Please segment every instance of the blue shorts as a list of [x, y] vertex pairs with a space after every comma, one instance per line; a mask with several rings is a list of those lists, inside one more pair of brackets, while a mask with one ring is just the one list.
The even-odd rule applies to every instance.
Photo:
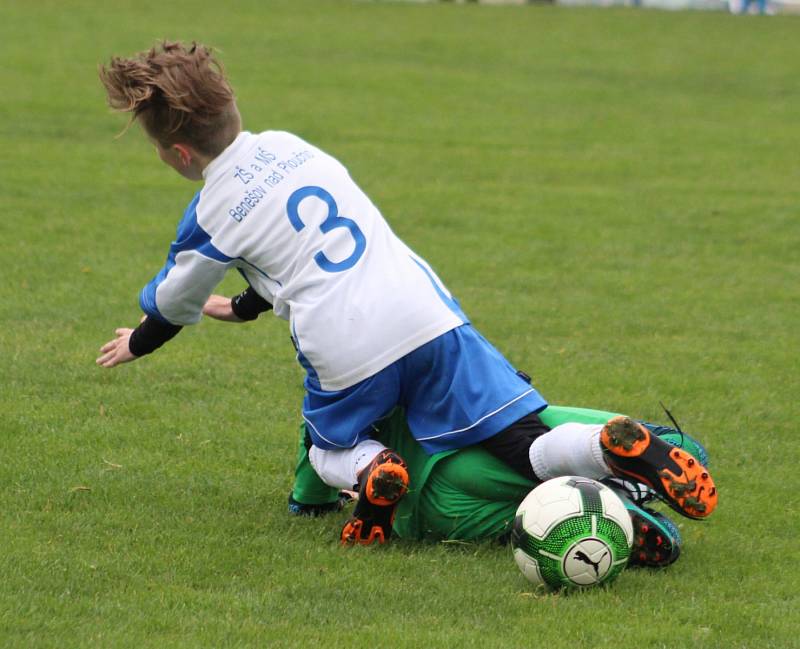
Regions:
[[442, 335], [415, 350], [374, 375], [348, 388], [338, 391], [323, 391], [315, 379], [307, 375], [305, 382], [307, 392], [303, 405], [303, 414], [314, 446], [328, 450], [351, 448], [371, 435], [371, 425], [398, 405], [405, 408], [410, 431], [428, 454], [475, 444], [494, 435], [526, 415], [543, 409], [548, 404], [531, 385], [520, 377], [507, 360], [468, 323]]

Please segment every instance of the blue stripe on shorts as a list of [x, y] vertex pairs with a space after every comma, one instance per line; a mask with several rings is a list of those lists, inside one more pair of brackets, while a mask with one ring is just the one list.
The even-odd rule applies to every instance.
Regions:
[[507, 360], [468, 323], [442, 335], [410, 353], [368, 379], [341, 391], [323, 391], [312, 377], [307, 377], [303, 412], [313, 443], [318, 447], [329, 450], [354, 447], [359, 441], [370, 437], [371, 425], [397, 405], [404, 407], [411, 432], [427, 453], [431, 454], [475, 444], [494, 435], [526, 415], [543, 409], [548, 404], [534, 388], [521, 378]]

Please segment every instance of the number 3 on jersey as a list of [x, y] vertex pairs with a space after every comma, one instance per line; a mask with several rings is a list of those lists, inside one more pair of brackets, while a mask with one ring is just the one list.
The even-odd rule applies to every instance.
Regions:
[[291, 194], [287, 203], [287, 215], [291, 224], [298, 233], [306, 227], [299, 215], [299, 206], [301, 202], [310, 197], [315, 197], [326, 203], [328, 208], [328, 214], [326, 218], [318, 227], [324, 235], [337, 228], [347, 228], [355, 243], [355, 247], [352, 253], [344, 260], [337, 262], [332, 262], [322, 251], [318, 251], [314, 257], [315, 262], [325, 271], [333, 273], [347, 270], [355, 265], [366, 249], [366, 240], [363, 233], [353, 220], [339, 215], [337, 205], [332, 195], [321, 187], [313, 186], [307, 186], [297, 190]]

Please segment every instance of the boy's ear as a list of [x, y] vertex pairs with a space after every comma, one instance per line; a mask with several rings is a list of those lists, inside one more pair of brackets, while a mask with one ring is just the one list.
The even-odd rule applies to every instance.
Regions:
[[171, 145], [171, 147], [178, 155], [183, 165], [187, 167], [191, 164], [193, 157], [194, 152], [192, 148], [187, 145], [176, 143]]

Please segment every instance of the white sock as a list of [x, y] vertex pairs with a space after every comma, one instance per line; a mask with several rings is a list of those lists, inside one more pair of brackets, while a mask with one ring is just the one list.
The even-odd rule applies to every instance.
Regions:
[[573, 475], [596, 479], [600, 479], [613, 475], [604, 459], [600, 439], [602, 424], [565, 423], [558, 426], [537, 438], [530, 447], [529, 456], [534, 472], [539, 479], [545, 480], [565, 475]]
[[368, 465], [376, 455], [387, 447], [374, 440], [368, 439], [361, 442], [352, 448], [340, 450], [323, 450], [313, 445], [309, 451], [309, 461], [321, 479], [329, 486], [342, 489], [353, 489], [358, 482], [358, 473]]

